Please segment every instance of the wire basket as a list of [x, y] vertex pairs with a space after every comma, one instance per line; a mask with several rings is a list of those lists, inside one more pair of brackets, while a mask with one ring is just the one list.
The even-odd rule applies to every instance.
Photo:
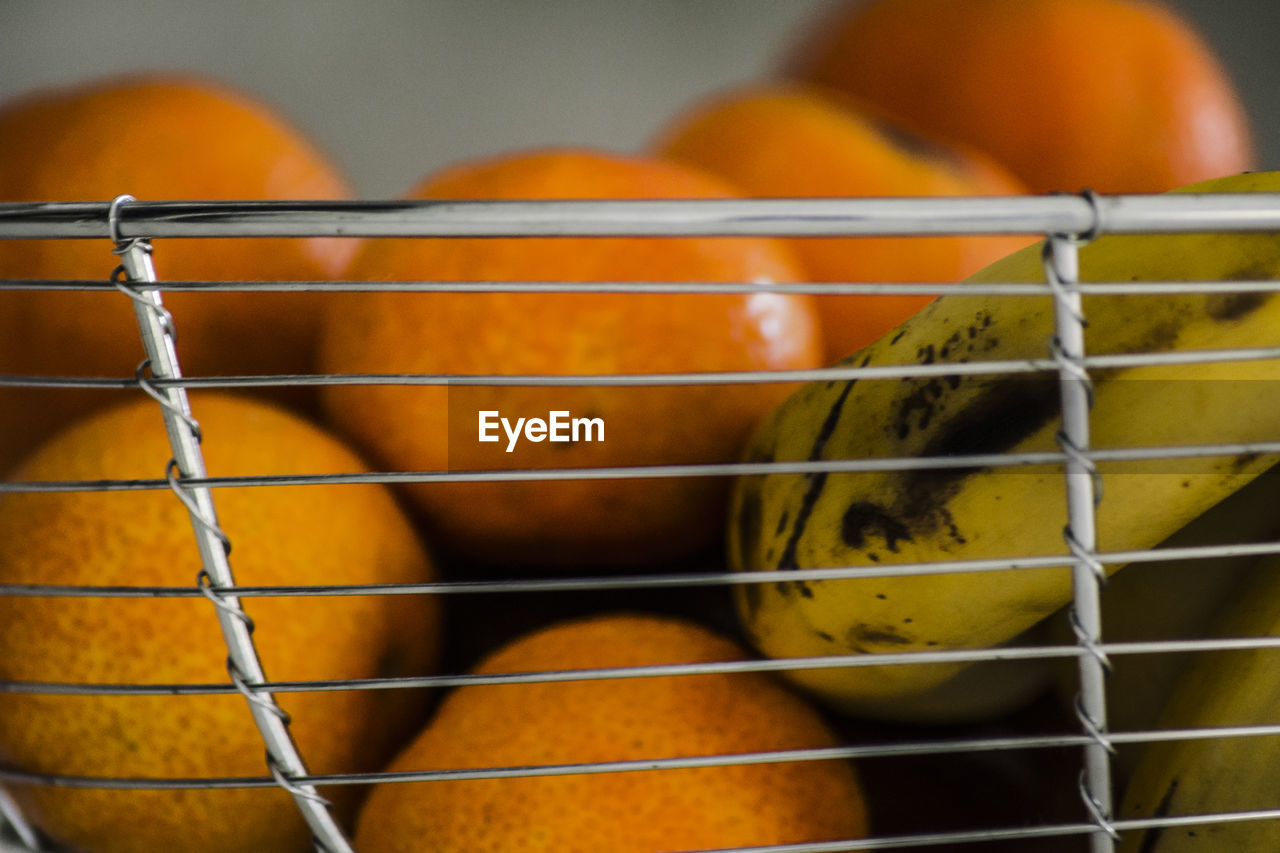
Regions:
[[[231, 678], [223, 690], [242, 693], [269, 755], [261, 779], [87, 779], [34, 774], [0, 764], [0, 783], [152, 788], [212, 785], [280, 786], [293, 796], [322, 851], [354, 850], [319, 792], [326, 785], [367, 784], [390, 777], [382, 774], [311, 775], [275, 699], [280, 687], [263, 670], [239, 599], [265, 590], [237, 587], [216, 516], [218, 478], [207, 476], [188, 388], [396, 381], [397, 377], [280, 376], [183, 378], [162, 291], [211, 284], [158, 282], [151, 260], [150, 240], [176, 237], [777, 236], [970, 235], [998, 233], [1044, 236], [1046, 284], [1015, 282], [965, 287], [1000, 298], [1052, 297], [1056, 329], [1040, 360], [935, 365], [934, 373], [1036, 373], [1059, 377], [1062, 422], [1059, 452], [1031, 461], [1060, 467], [1067, 508], [1062, 555], [1027, 554], [1008, 560], [889, 567], [825, 567], [804, 572], [811, 579], [896, 572], [935, 573], [1069, 567], [1072, 573], [1074, 641], [877, 655], [871, 662], [907, 666], [948, 661], [1077, 660], [1079, 697], [1074, 718], [1040, 707], [1005, 724], [926, 730], [896, 727], [849, 729], [850, 742], [836, 750], [780, 755], [723, 756], [702, 764], [840, 757], [862, 762], [885, 815], [913, 786], [876, 767], [905, 766], [943, 779], [938, 802], [898, 810], [877, 823], [873, 837], [751, 850], [993, 849], [1112, 850], [1124, 831], [1280, 817], [1280, 810], [1120, 819], [1114, 813], [1113, 751], [1117, 746], [1179, 736], [1179, 732], [1111, 731], [1107, 723], [1108, 666], [1111, 656], [1169, 654], [1278, 644], [1267, 639], [1113, 643], [1101, 635], [1104, 564], [1280, 552], [1280, 542], [1249, 542], [1117, 554], [1099, 551], [1093, 522], [1099, 505], [1095, 464], [1108, 456], [1089, 446], [1090, 373], [1124, 363], [1124, 358], [1092, 357], [1084, 351], [1083, 294], [1222, 292], [1266, 293], [1280, 289], [1276, 281], [1080, 283], [1077, 248], [1100, 234], [1280, 231], [1280, 194], [1105, 196], [1090, 194], [1018, 198], [488, 202], [424, 203], [146, 202], [123, 196], [110, 203], [0, 204], [0, 238], [103, 240], [104, 269], [114, 248], [121, 265], [109, 281], [4, 281], [4, 290], [91, 289], [115, 291], [132, 302], [150, 368], [131, 378], [7, 376], [3, 384], [26, 387], [133, 387], [152, 395], [170, 436], [173, 460], [154, 481], [131, 487], [171, 488], [188, 509], [203, 571], [191, 589], [60, 589], [3, 584], [0, 596], [205, 596], [216, 612], [230, 656]], [[514, 599], [595, 593], [652, 604], [655, 596], [683, 597], [682, 609], [700, 608], [706, 591], [772, 580], [769, 574], [716, 571], [442, 582], [380, 590], [299, 588], [266, 594], [434, 594], [464, 609], [477, 592]], [[527, 384], [616, 384], [893, 379], [928, 374], [929, 366], [867, 367], [844, 361], [835, 367], [773, 375], [520, 377]], [[881, 283], [803, 285], [525, 282], [546, 291], [880, 293], [942, 293], [946, 285]], [[387, 471], [365, 474], [238, 478], [236, 486], [467, 479], [467, 474]], [[995, 796], [1007, 801], [960, 829], [928, 816], [991, 799], [990, 793], [970, 794], [972, 773], [1004, 774]], [[1132, 363], [1163, 364], [1280, 358], [1280, 330], [1275, 349], [1127, 354]], [[17, 849], [41, 849], [41, 840], [0, 786], [0, 840]], [[60, 684], [52, 672], [47, 683], [2, 682], [0, 693], [144, 693], [149, 686]], [[1140, 456], [1280, 453], [1280, 433], [1272, 443], [1130, 450]], [[662, 467], [661, 476], [735, 476], [769, 472], [782, 462]], [[217, 283], [217, 289], [356, 290], [374, 285], [349, 282]], [[1059, 777], [1074, 802], [1045, 803], [1019, 789], [1034, 775]], [[752, 659], [723, 665], [674, 667], [676, 671], [776, 670], [822, 662]], [[629, 767], [570, 765], [474, 772], [478, 776], [626, 771]], [[4, 482], [0, 492], [113, 489], [129, 484]], [[377, 284], [389, 289], [475, 291], [512, 285], [419, 283]], [[856, 470], [885, 460], [848, 459], [793, 466], [808, 472]], [[1187, 737], [1272, 735], [1274, 725], [1181, 733]], [[501, 384], [511, 377], [400, 377], [400, 381]], [[889, 460], [888, 464], [924, 466], [993, 463], [966, 456], [958, 459]], [[321, 689], [386, 689], [385, 682], [355, 681], [309, 685]], [[449, 687], [469, 682], [464, 675], [414, 679], [415, 686]], [[646, 767], [681, 767], [700, 763], [673, 757], [645, 763]], [[653, 674], [644, 669], [577, 674], [579, 678]], [[590, 474], [619, 477], [656, 474], [622, 468]], [[581, 476], [584, 472], [547, 470], [532, 479]], [[399, 782], [437, 778], [426, 772], [397, 776]]]

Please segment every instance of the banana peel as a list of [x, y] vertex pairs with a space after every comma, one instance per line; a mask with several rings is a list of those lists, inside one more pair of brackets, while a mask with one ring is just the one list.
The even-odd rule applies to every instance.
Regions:
[[[1193, 640], [1209, 636], [1226, 608], [1265, 558], [1249, 552], [1206, 557], [1135, 562], [1112, 576], [1102, 592], [1102, 639], [1108, 642], [1129, 642]], [[1156, 550], [1211, 546], [1229, 546], [1280, 541], [1280, 467], [1273, 467], [1171, 536]], [[1107, 687], [1107, 727], [1112, 733], [1144, 731], [1153, 728], [1189, 656], [1179, 653], [1112, 654]], [[1054, 660], [1053, 687], [1065, 710], [1071, 711], [1078, 690], [1079, 674], [1075, 657]], [[1046, 642], [1052, 645], [1076, 643], [1065, 609], [1046, 621]], [[1128, 778], [1142, 749], [1138, 744], [1118, 743], [1112, 765], [1118, 781]]]
[[[1280, 808], [1280, 735], [1238, 735], [1233, 736], [1152, 741], [1143, 749], [1118, 811], [1121, 819], [1224, 814]], [[1156, 723], [1159, 729], [1176, 730], [1223, 726], [1280, 725], [1280, 648], [1197, 652], [1189, 656]], [[1124, 832], [1119, 853], [1189, 853], [1193, 851], [1261, 851], [1280, 849], [1280, 820], [1213, 821]], [[1255, 567], [1225, 609], [1212, 635], [1233, 638], [1280, 637], [1280, 558], [1267, 557]]]
[[[820, 580], [788, 580], [788, 570], [988, 558], [1068, 555], [1062, 534], [1067, 515], [1063, 474], [1057, 465], [852, 473], [770, 473], [736, 480], [729, 513], [728, 560], [733, 570], [776, 572], [776, 582], [740, 585], [736, 605], [745, 632], [763, 654], [777, 658], [994, 647], [1010, 641], [1071, 601], [1070, 568], [1051, 568]], [[1058, 451], [1060, 381], [1055, 374], [963, 375], [959, 366], [983, 359], [1044, 359], [1055, 330], [1051, 297], [966, 294], [962, 284], [874, 344], [844, 360], [847, 365], [957, 364], [956, 374], [939, 377], [811, 382], [784, 401], [758, 429], [745, 456], [750, 461], [793, 461]], [[1268, 382], [1280, 379], [1280, 364], [1268, 360], [1118, 368], [1093, 371], [1092, 446], [1099, 449], [1262, 441], [1280, 438], [1280, 396]], [[1273, 293], [1216, 293], [1084, 297], [1087, 354], [1185, 351], [1280, 344], [1280, 296]], [[1154, 547], [1276, 463], [1276, 456], [1245, 453], [1174, 460], [1131, 461], [1100, 465], [1103, 498], [1097, 513], [1098, 549], [1111, 552]], [[1111, 235], [1098, 238], [1079, 251], [1082, 281], [1255, 280], [1280, 276], [1280, 235], [1272, 233], [1208, 233], [1177, 235]], [[897, 707], [938, 689], [966, 669], [961, 662], [793, 670], [790, 678], [837, 710], [893, 718]], [[969, 279], [973, 282], [1044, 281], [1040, 245], [1007, 256]], [[1280, 171], [1232, 176], [1185, 187], [1188, 192], [1280, 192]]]

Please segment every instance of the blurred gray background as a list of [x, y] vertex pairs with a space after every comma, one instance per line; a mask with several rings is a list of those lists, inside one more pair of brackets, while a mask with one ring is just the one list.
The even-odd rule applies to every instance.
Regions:
[[[717, 88], [767, 73], [784, 47], [823, 0], [369, 0], [343, 3], [317, 0], [174, 2], [147, 0], [0, 0], [0, 98], [37, 86], [68, 82], [103, 72], [146, 67], [177, 67], [203, 70], [251, 88], [301, 125], [341, 164], [365, 198], [396, 196], [426, 173], [452, 161], [534, 144], [571, 143], [630, 148], [642, 145], [681, 108]], [[1228, 64], [1254, 118], [1263, 168], [1280, 168], [1280, 63], [1273, 44], [1280, 27], [1278, 0], [1169, 0], [1195, 22]]]

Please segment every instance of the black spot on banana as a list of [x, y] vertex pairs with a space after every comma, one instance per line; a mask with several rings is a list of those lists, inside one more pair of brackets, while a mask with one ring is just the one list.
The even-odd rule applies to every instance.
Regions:
[[[1058, 465], [1032, 467], [955, 468], [799, 476], [781, 473], [745, 478], [736, 484], [732, 513], [758, 516], [758, 522], [730, 525], [729, 564], [738, 570], [786, 570], [964, 559], [1065, 555], [1066, 488]], [[1056, 374], [960, 375], [810, 383], [791, 396], [760, 427], [753, 442], [779, 461], [1058, 451], [1059, 391]], [[987, 648], [1009, 642], [1071, 599], [1068, 568], [809, 581], [800, 596], [768, 583], [749, 595], [739, 590], [742, 618], [763, 652], [780, 658], [931, 648]], [[1280, 378], [1280, 363], [1260, 360], [1231, 363], [1147, 366], [1095, 371], [1091, 429], [1094, 448], [1227, 443], [1280, 439], [1280, 387], [1258, 384]], [[1279, 345], [1280, 295], [1265, 293], [1236, 297], [1196, 294], [1085, 296], [1086, 352], [1092, 355]], [[1045, 359], [1054, 330], [1053, 302], [1048, 295], [996, 297], [965, 293], [962, 284], [888, 335], [845, 361], [858, 365], [957, 364], [990, 359]], [[1103, 500], [1096, 519], [1102, 551], [1152, 547], [1277, 461], [1272, 457], [1132, 461], [1102, 466]], [[1085, 281], [1221, 280], [1245, 272], [1252, 278], [1280, 278], [1280, 234], [1234, 234], [1104, 236], [1080, 250], [1080, 274]], [[836, 706], [863, 714], [900, 718], [935, 695], [955, 696], [945, 685], [962, 674], [963, 664], [841, 667], [793, 672], [793, 678]], [[1044, 281], [1039, 245], [1011, 255], [972, 277], [975, 282]], [[1196, 192], [1280, 191], [1280, 173], [1251, 173], [1184, 188]], [[855, 625], [901, 625], [905, 616], [913, 620], [909, 643], [887, 638], [852, 640]], [[1012, 678], [1018, 665], [996, 662]]]
[[1244, 316], [1251, 312], [1260, 308], [1267, 295], [1260, 293], [1235, 293], [1220, 295], [1209, 300], [1206, 307], [1211, 316], [1220, 320], [1229, 320]]
[[[796, 569], [795, 550], [799, 537], [803, 535], [810, 514], [825, 485], [827, 477], [825, 471], [805, 475], [807, 487], [798, 507], [794, 522], [789, 525], [787, 517], [780, 517], [775, 536], [789, 530], [777, 561], [777, 568]], [[820, 459], [827, 440], [834, 431], [841, 415], [844, 403], [855, 383], [851, 381], [835, 386], [835, 400], [830, 406], [815, 436], [810, 457], [811, 461]], [[794, 591], [806, 597], [812, 597], [812, 593], [805, 581], [779, 581], [778, 590], [784, 595]]]
[[896, 553], [898, 549], [897, 544], [898, 540], [909, 540], [911, 534], [907, 527], [885, 512], [881, 507], [869, 502], [855, 502], [846, 510], [841, 523], [841, 537], [845, 544], [854, 549], [863, 549], [873, 531], [883, 539], [886, 550]]
[[[1159, 818], [1168, 816], [1173, 796], [1176, 792], [1178, 782], [1176, 778], [1171, 780], [1168, 787], [1156, 808], [1153, 816]], [[1160, 839], [1164, 833], [1164, 827], [1156, 827], [1147, 831], [1141, 846], [1139, 853], [1155, 853]]]

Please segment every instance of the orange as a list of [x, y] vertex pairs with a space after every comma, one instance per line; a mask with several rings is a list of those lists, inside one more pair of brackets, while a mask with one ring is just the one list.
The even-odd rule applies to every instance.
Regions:
[[971, 144], [1002, 161], [1035, 192], [1094, 190], [1109, 193], [1153, 193], [1252, 168], [1253, 154], [1249, 121], [1233, 85], [1216, 54], [1192, 25], [1163, 3], [1139, 0], [845, 0], [796, 39], [786, 71], [803, 80], [831, 85], [867, 100], [929, 132]]
[[[355, 841], [362, 853], [407, 853], [411, 851], [608, 851], [618, 853], [689, 850], [865, 838], [867, 828], [863, 793], [852, 765], [839, 759], [533, 777], [376, 784], [358, 819]], [[723, 755], [835, 746], [835, 737], [809, 707], [766, 674], [743, 672], [579, 681], [462, 686], [445, 698], [432, 722], [389, 766], [392, 771], [517, 767]], [[692, 622], [634, 613], [607, 613], [555, 624], [518, 638], [483, 661], [474, 672], [492, 674], [729, 661], [745, 656], [734, 643]]]
[[[125, 192], [146, 201], [182, 200], [341, 199], [351, 196], [345, 180], [323, 152], [274, 108], [219, 81], [165, 72], [104, 78], [59, 89], [37, 90], [0, 107], [0, 201], [107, 201]], [[0, 292], [0, 374], [132, 377], [144, 355], [130, 300], [120, 293]], [[185, 375], [302, 373], [311, 369], [316, 321], [324, 300], [315, 293], [171, 293], [163, 298], [176, 317], [178, 351]], [[213, 239], [154, 240], [154, 263], [161, 280], [330, 279], [340, 272], [354, 245], [343, 240]], [[7, 468], [46, 435], [75, 416], [114, 398], [107, 391], [0, 389], [0, 470]], [[67, 278], [106, 282], [119, 261], [105, 240], [0, 241], [0, 278]]]
[[[758, 197], [984, 196], [1021, 194], [1025, 188], [1000, 165], [978, 152], [946, 144], [916, 134], [861, 103], [819, 88], [781, 83], [753, 83], [714, 94], [692, 105], [663, 128], [653, 146], [664, 157], [711, 170]], [[797, 238], [790, 241], [815, 281], [830, 282], [955, 282], [1029, 242], [1024, 236], [977, 235], [949, 237]], [[828, 362], [835, 362], [879, 338], [935, 298], [931, 295], [832, 295], [818, 297]]]
[[[598, 375], [809, 368], [818, 365], [821, 343], [811, 299], [774, 293], [742, 294], [530, 293], [516, 285], [497, 293], [360, 293], [334, 302], [320, 345], [320, 366], [325, 372], [514, 375]], [[735, 461], [750, 429], [793, 385], [767, 384], [589, 388], [425, 386], [329, 386], [323, 396], [327, 415], [386, 467], [414, 471], [490, 471]], [[433, 526], [435, 536], [470, 558], [520, 565], [619, 564], [689, 553], [716, 540], [723, 526], [724, 478], [697, 477], [430, 484], [413, 486], [409, 493]], [[548, 238], [374, 239], [364, 244], [346, 275], [356, 280], [788, 282], [804, 276], [783, 244], [771, 238]], [[737, 190], [699, 171], [646, 158], [573, 147], [511, 153], [455, 165], [425, 179], [406, 195], [411, 199], [588, 199], [737, 198]], [[600, 422], [571, 441], [521, 439], [512, 448], [497, 418], [549, 420], [553, 411]], [[493, 442], [479, 441], [482, 412], [490, 412]]]
[[[26, 771], [74, 775], [151, 778], [264, 777], [264, 745], [241, 695], [89, 696], [0, 693], [0, 763]], [[0, 597], [0, 680], [80, 683], [227, 684], [227, 655], [212, 603], [202, 598]], [[233, 546], [230, 559], [238, 584], [256, 585], [407, 583], [432, 579], [431, 563], [418, 538], [384, 486], [241, 486], [213, 490], [218, 517]], [[192, 587], [200, 566], [186, 509], [174, 494], [161, 491], [14, 493], [0, 497], [0, 583]], [[311, 838], [291, 797], [277, 789], [238, 788], [171, 791], [11, 787], [25, 814], [57, 841], [92, 851], [309, 851]], [[256, 624], [254, 636], [268, 679], [282, 681], [427, 674], [435, 666], [440, 618], [431, 596], [244, 597], [241, 604]], [[210, 475], [312, 474], [363, 470], [362, 461], [342, 443], [300, 418], [259, 400], [212, 393], [195, 398]], [[400, 747], [425, 715], [423, 691], [399, 690], [278, 693], [278, 702], [293, 718], [291, 730], [310, 769], [318, 773], [375, 770]], [[158, 407], [149, 400], [107, 408], [65, 429], [34, 453], [15, 475], [31, 480], [87, 480], [160, 476], [170, 454]], [[322, 790], [349, 819], [359, 787]]]

